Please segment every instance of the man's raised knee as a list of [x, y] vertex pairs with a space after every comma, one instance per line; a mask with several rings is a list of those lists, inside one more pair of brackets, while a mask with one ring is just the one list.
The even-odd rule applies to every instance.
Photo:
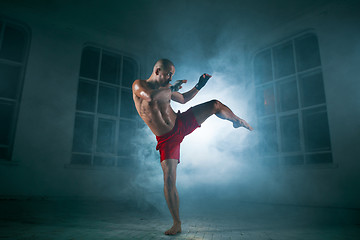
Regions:
[[212, 107], [213, 113], [217, 113], [219, 111], [222, 104], [221, 102], [215, 99], [210, 101]]

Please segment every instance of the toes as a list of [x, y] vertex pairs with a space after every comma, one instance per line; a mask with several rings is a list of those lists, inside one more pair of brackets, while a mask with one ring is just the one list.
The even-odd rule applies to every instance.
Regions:
[[164, 235], [175, 235], [176, 233], [177, 232], [172, 232], [168, 231], [164, 233], [166, 234]]
[[172, 228], [168, 230], [165, 232], [165, 235], [176, 235], [177, 233], [181, 233], [181, 228], [179, 229], [174, 229]]

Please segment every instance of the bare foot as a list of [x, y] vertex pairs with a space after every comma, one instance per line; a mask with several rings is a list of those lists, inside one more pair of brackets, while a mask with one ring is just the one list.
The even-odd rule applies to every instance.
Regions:
[[244, 120], [240, 118], [237, 121], [233, 122], [233, 127], [236, 128], [243, 127], [251, 131], [254, 129]]
[[165, 235], [176, 235], [177, 233], [181, 233], [181, 223], [174, 223], [174, 224], [170, 229], [165, 232]]

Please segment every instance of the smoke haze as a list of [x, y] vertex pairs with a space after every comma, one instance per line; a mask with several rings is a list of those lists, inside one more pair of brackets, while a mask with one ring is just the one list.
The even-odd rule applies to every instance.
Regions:
[[[148, 78], [157, 59], [166, 57], [175, 63], [176, 71], [173, 80], [188, 79], [179, 92], [186, 92], [195, 86], [201, 74], [208, 73], [213, 76], [193, 100], [184, 105], [172, 103], [174, 110], [186, 111], [192, 106], [215, 99], [228, 106], [235, 114], [244, 119], [254, 128], [253, 133], [244, 128], [234, 129], [232, 123], [212, 116], [199, 128], [185, 138], [181, 146], [181, 162], [178, 166], [177, 181], [181, 202], [187, 202], [191, 199], [214, 200], [225, 198], [235, 200], [273, 202], [295, 204], [299, 203], [358, 206], [359, 168], [358, 158], [359, 106], [358, 90], [359, 34], [359, 4], [352, 0], [299, 0], [293, 1], [243, 0], [235, 1], [195, 0], [174, 1], [170, 0], [94, 1], [37, 1], [5, 0], [0, 10], [1, 14], [28, 25], [30, 30], [29, 62], [26, 66], [19, 118], [14, 145], [14, 157], [23, 168], [2, 168], [3, 181], [12, 182], [3, 186], [3, 194], [14, 195], [49, 195], [110, 197], [134, 199], [155, 205], [164, 204], [162, 172], [154, 135], [140, 118], [135, 134], [126, 131], [124, 139], [133, 134], [132, 147], [134, 161], [124, 160], [116, 170], [112, 171], [113, 167], [76, 169], [71, 166], [72, 147], [81, 55], [86, 43], [95, 43], [108, 50], [123, 51], [135, 58], [140, 65], [140, 79]], [[253, 62], [257, 51], [281, 44], [288, 38], [309, 30], [314, 31], [317, 37], [322, 66], [317, 66], [317, 70], [322, 71], [326, 101], [323, 105], [328, 115], [332, 145], [330, 151], [334, 161], [329, 164], [318, 164], [290, 167], [278, 166], [274, 168], [258, 163], [262, 148], [258, 146], [264, 129], [258, 121], [256, 88], [254, 78]], [[311, 95], [315, 92], [310, 86], [306, 93]], [[109, 136], [103, 135], [104, 139], [114, 138], [110, 130]], [[130, 98], [129, 103], [129, 109], [134, 107]], [[30, 189], [28, 183], [37, 186]]]

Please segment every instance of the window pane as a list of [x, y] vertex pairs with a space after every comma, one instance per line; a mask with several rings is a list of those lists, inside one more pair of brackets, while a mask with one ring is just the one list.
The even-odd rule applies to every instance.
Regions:
[[307, 74], [300, 76], [300, 90], [302, 106], [305, 107], [323, 103], [325, 103], [325, 95], [323, 82], [322, 73], [320, 72], [317, 72], [313, 73]]
[[136, 62], [130, 58], [124, 57], [123, 62], [123, 71], [122, 82], [122, 86], [131, 88], [132, 84], [137, 77], [138, 67]]
[[97, 86], [96, 83], [86, 82], [88, 81], [81, 81], [80, 79], [79, 84], [77, 100], [77, 104], [76, 108], [77, 110], [93, 112], [95, 111], [95, 107], [96, 97]]
[[317, 164], [328, 163], [332, 163], [332, 157], [331, 153], [322, 153], [318, 154], [312, 154], [306, 155], [306, 162], [310, 164]]
[[273, 116], [272, 118], [267, 118], [260, 120], [259, 124], [260, 142], [261, 155], [265, 155], [264, 156], [273, 154], [278, 152], [277, 130], [276, 124], [276, 120]]
[[135, 123], [131, 121], [121, 120], [120, 123], [119, 133], [118, 146], [118, 155], [123, 156], [128, 156], [134, 151], [132, 141], [134, 137], [135, 131], [135, 127], [136, 127]]
[[299, 108], [298, 107], [298, 95], [296, 79], [294, 78], [293, 78], [289, 81], [283, 81], [277, 84], [278, 105], [278, 109], [282, 112], [291, 110]]
[[271, 85], [266, 87], [260, 88], [257, 89], [257, 99], [256, 97], [257, 102], [257, 106], [258, 114], [262, 116], [265, 115], [274, 114], [275, 112], [275, 101], [273, 85]]
[[122, 90], [121, 95], [121, 117], [129, 118], [133, 118], [136, 114], [136, 111], [132, 96], [132, 92], [131, 92], [127, 90]]
[[289, 152], [300, 151], [301, 149], [300, 145], [299, 124], [298, 116], [299, 115], [296, 114], [292, 115], [280, 117], [281, 142], [281, 148], [282, 152]]
[[20, 75], [21, 67], [19, 66], [15, 66], [4, 64], [0, 64], [0, 97], [8, 98], [13, 99], [17, 99], [19, 91], [20, 79]]
[[98, 111], [99, 113], [111, 115], [116, 116], [118, 115], [118, 102], [119, 88], [117, 87], [113, 87], [102, 85], [100, 85], [99, 88], [98, 107]]
[[302, 165], [304, 164], [304, 160], [302, 155], [297, 155], [295, 156], [287, 156], [283, 157], [283, 161], [284, 165]]
[[72, 154], [71, 163], [71, 164], [86, 165], [91, 165], [91, 157], [90, 155], [76, 154]]
[[295, 71], [294, 59], [293, 54], [293, 49], [292, 42], [288, 42], [286, 43], [274, 48], [274, 60], [275, 78], [278, 78], [286, 76], [294, 73]]
[[120, 74], [121, 60], [121, 56], [109, 53], [110, 52], [104, 52], [102, 56], [101, 70], [100, 75], [100, 80], [106, 82], [114, 84], [119, 84], [120, 80]]
[[117, 167], [124, 168], [129, 168], [136, 167], [137, 162], [132, 158], [130, 157], [118, 157], [117, 160]]
[[115, 149], [115, 140], [116, 122], [117, 121], [113, 120], [99, 118], [98, 121], [97, 137], [96, 146], [96, 152], [103, 153], [114, 153]]
[[269, 158], [264, 158], [260, 160], [262, 165], [269, 167], [277, 167], [279, 164], [278, 158], [276, 157], [271, 157]]
[[90, 115], [80, 114], [76, 114], [73, 145], [73, 152], [85, 152], [89, 153], [92, 152], [93, 135], [94, 121], [94, 117]]
[[94, 159], [94, 165], [99, 166], [106, 166], [104, 167], [114, 166], [115, 162], [115, 157], [109, 157], [95, 156]]
[[306, 151], [325, 150], [329, 150], [331, 149], [329, 129], [327, 114], [325, 107], [321, 107], [319, 108], [311, 109], [303, 111], [303, 123], [304, 127], [305, 147]]
[[0, 101], [0, 144], [7, 145], [11, 144], [10, 143], [12, 126], [14, 114], [14, 104], [3, 101]]
[[82, 54], [80, 72], [80, 76], [97, 80], [98, 78], [98, 73], [100, 54], [100, 49], [92, 47], [85, 47], [83, 50]]
[[297, 63], [298, 71], [301, 71], [309, 69], [315, 67], [320, 66], [320, 57], [318, 45], [318, 41], [316, 36], [312, 34], [307, 34], [295, 40], [295, 46]]
[[271, 56], [271, 52], [272, 51], [268, 50], [260, 53], [255, 56], [254, 63], [255, 83], [258, 84], [264, 83], [272, 80], [272, 73]]
[[25, 32], [21, 30], [8, 25], [5, 28], [4, 35], [2, 41], [2, 45], [0, 49], [0, 58], [2, 58], [18, 62], [22, 62], [24, 58], [26, 43], [26, 34]]

